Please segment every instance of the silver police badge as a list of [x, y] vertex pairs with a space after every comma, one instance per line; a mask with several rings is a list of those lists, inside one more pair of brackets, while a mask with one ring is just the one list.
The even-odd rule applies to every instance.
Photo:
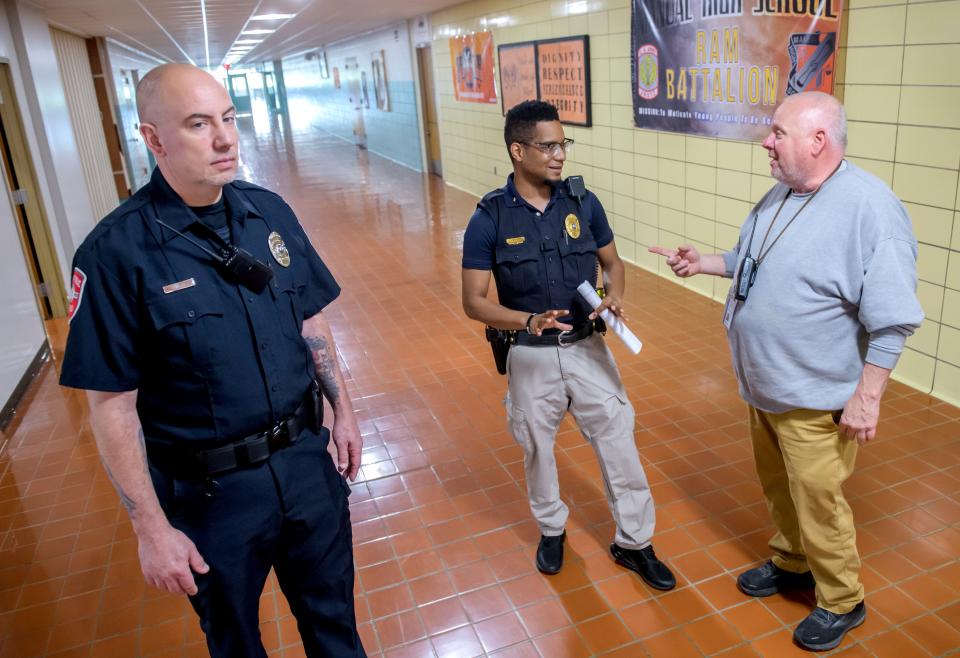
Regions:
[[271, 254], [278, 264], [284, 267], [289, 267], [291, 261], [289, 252], [282, 238], [278, 232], [274, 231], [268, 237], [268, 243]]

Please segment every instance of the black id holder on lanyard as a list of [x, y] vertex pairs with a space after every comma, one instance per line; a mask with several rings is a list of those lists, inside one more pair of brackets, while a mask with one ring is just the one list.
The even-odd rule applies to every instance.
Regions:
[[748, 254], [744, 259], [741, 266], [735, 290], [735, 299], [742, 301], [746, 301], [750, 289], [753, 285], [756, 277], [757, 269], [757, 261], [750, 255], [748, 250]]
[[752, 243], [759, 220], [759, 214], [754, 216], [754, 225], [746, 249], [746, 255], [741, 263], [735, 284], [734, 291], [734, 298], [739, 301], [745, 301], [755, 280], [757, 271], [757, 261], [751, 255], [751, 251]]

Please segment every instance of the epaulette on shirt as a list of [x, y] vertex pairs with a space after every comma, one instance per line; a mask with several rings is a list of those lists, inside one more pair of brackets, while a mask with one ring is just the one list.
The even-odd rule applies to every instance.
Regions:
[[502, 196], [506, 193], [505, 188], [499, 188], [487, 193], [487, 194], [482, 197], [478, 205], [482, 207], [487, 203], [498, 197]]
[[261, 192], [276, 198], [282, 199], [278, 193], [247, 181], [237, 179], [232, 182], [233, 187], [237, 189], [249, 192]]

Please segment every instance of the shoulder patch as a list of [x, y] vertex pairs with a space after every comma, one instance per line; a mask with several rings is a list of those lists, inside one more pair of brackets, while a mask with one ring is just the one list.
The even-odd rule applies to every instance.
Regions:
[[80, 306], [85, 286], [87, 280], [87, 276], [79, 267], [75, 267], [72, 277], [68, 314], [68, 323], [72, 320]]

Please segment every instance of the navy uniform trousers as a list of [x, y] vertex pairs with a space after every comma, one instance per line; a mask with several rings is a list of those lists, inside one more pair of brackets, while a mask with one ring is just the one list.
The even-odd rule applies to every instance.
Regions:
[[172, 525], [186, 534], [194, 542], [211, 569], [206, 575], [195, 574], [199, 592], [190, 598], [205, 633], [210, 654], [216, 658], [267, 658], [259, 633], [259, 600], [271, 567], [275, 569], [279, 584], [296, 619], [306, 653], [311, 658], [349, 658], [366, 656], [357, 633], [353, 602], [354, 575], [351, 526], [347, 499], [349, 489], [326, 450], [330, 432], [324, 427], [320, 436], [305, 431], [294, 445], [272, 454], [266, 462], [209, 479], [178, 479], [151, 467], [151, 475], [161, 503]]

